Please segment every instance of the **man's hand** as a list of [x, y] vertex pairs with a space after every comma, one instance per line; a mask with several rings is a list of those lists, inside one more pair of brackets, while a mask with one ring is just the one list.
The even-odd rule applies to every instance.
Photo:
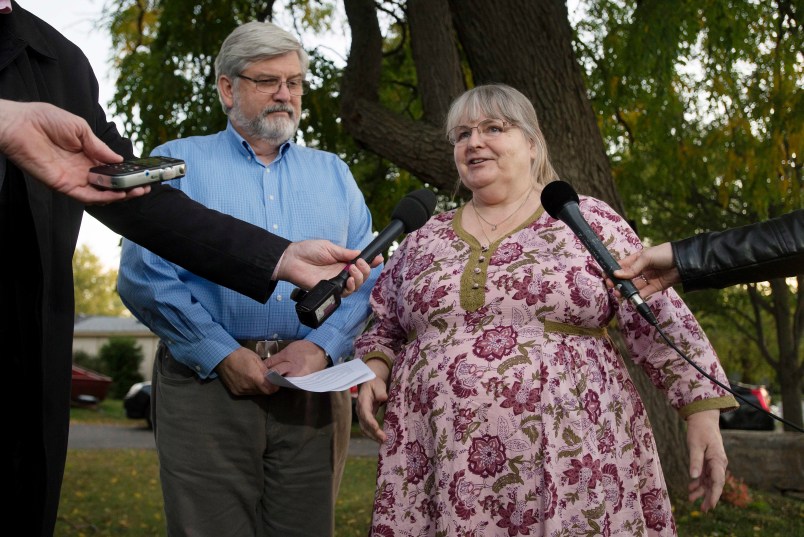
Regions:
[[337, 276], [348, 264], [349, 268], [349, 276], [342, 296], [345, 297], [358, 289], [369, 275], [371, 268], [378, 266], [382, 261], [382, 256], [377, 256], [372, 262], [371, 267], [365, 261], [360, 259], [354, 264], [350, 263], [361, 253], [356, 250], [345, 249], [325, 240], [308, 240], [291, 244], [285, 251], [276, 274], [276, 279], [288, 281], [304, 289], [310, 289], [322, 280], [326, 280]]
[[[680, 276], [673, 259], [672, 249], [670, 243], [664, 243], [655, 247], [647, 248], [618, 261], [622, 268], [614, 272], [615, 277], [625, 280], [631, 280], [644, 299], [652, 294], [668, 288], [680, 282]], [[611, 280], [607, 280], [607, 284], [611, 289], [614, 285]]]
[[0, 151], [17, 166], [49, 187], [86, 204], [103, 204], [140, 196], [149, 192], [150, 187], [139, 187], [126, 191], [101, 190], [90, 184], [89, 168], [99, 164], [120, 162], [122, 158], [95, 136], [84, 119], [47, 103], [22, 103], [0, 99]]
[[[325, 351], [315, 344], [304, 340], [299, 340], [291, 343], [281, 351], [273, 355], [265, 360], [266, 369], [275, 371], [283, 376], [293, 377], [304, 376], [325, 369], [328, 364]], [[273, 393], [279, 389], [271, 384], [270, 392]]]
[[703, 496], [701, 510], [705, 512], [714, 509], [721, 495], [725, 483], [726, 469], [728, 462], [719, 428], [719, 410], [707, 410], [690, 415], [687, 419], [687, 442], [690, 455], [690, 468], [689, 501], [694, 501]]
[[268, 382], [265, 376], [268, 369], [262, 359], [254, 352], [246, 348], [241, 347], [230, 354], [219, 363], [215, 369], [224, 384], [231, 393], [238, 396], [248, 395], [271, 394], [277, 389]]

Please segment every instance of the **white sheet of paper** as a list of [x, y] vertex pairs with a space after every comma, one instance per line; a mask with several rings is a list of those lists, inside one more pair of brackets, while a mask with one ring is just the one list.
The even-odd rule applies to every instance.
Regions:
[[374, 378], [376, 374], [361, 360], [351, 360], [309, 375], [298, 377], [284, 377], [272, 370], [267, 373], [267, 379], [274, 385], [314, 392], [344, 391], [356, 385]]

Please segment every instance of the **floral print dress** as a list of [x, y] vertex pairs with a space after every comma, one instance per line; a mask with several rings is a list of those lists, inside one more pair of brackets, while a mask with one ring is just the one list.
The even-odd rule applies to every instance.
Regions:
[[[605, 286], [603, 272], [567, 227], [540, 209], [517, 229], [485, 249], [461, 227], [462, 209], [434, 216], [425, 226], [408, 236], [390, 259], [372, 293], [375, 321], [356, 343], [356, 356], [366, 359], [379, 352], [394, 361], [383, 427], [388, 439], [380, 448], [371, 535], [384, 537], [433, 536], [486, 536], [675, 535], [675, 526], [653, 436], [643, 404], [606, 330], [614, 318], [632, 355], [683, 416], [703, 409], [735, 407], [734, 399], [698, 373], [659, 339], [654, 330], [626, 303], [621, 304]], [[725, 384], [726, 377], [711, 346], [691, 313], [672, 289], [648, 301], [667, 333], [703, 368]], [[617, 258], [641, 248], [638, 238], [611, 208], [595, 198], [581, 197], [581, 212]]]

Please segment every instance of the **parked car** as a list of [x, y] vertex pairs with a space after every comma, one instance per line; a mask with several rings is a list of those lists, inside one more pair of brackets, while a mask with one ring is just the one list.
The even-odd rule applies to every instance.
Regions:
[[126, 413], [126, 417], [130, 419], [145, 419], [147, 426], [152, 429], [151, 410], [151, 381], [137, 382], [129, 390], [123, 400], [123, 405]]
[[71, 404], [78, 406], [88, 406], [95, 405], [105, 399], [107, 395], [112, 382], [112, 378], [92, 370], [72, 364], [71, 391]]
[[[747, 404], [738, 398], [739, 408], [733, 411], [719, 414], [720, 429], [734, 429], [749, 430], [772, 431], [775, 427], [774, 419], [767, 414]], [[739, 383], [730, 383], [732, 389], [737, 393], [766, 411], [770, 411], [771, 396], [765, 386]]]

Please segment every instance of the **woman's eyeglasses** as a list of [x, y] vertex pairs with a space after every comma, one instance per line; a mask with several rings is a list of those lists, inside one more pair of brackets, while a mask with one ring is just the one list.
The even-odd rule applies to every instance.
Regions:
[[455, 127], [449, 131], [447, 137], [450, 143], [455, 146], [467, 143], [471, 136], [473, 130], [477, 129], [479, 135], [483, 140], [495, 139], [515, 125], [499, 119], [486, 119], [474, 127], [460, 125]]

